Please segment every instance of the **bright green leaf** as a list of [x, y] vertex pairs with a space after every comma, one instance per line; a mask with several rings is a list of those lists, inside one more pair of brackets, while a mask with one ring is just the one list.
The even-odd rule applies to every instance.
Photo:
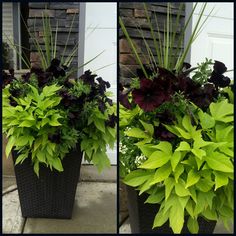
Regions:
[[148, 169], [155, 169], [162, 166], [168, 162], [170, 158], [170, 156], [166, 156], [166, 154], [160, 151], [155, 151], [144, 163], [139, 166], [139, 168]]
[[125, 177], [124, 182], [126, 184], [134, 187], [138, 186], [142, 184], [146, 181], [151, 177], [153, 176], [153, 170], [152, 172], [144, 170], [136, 170], [132, 171]]
[[54, 168], [60, 172], [62, 172], [64, 170], [61, 162], [61, 159], [57, 157], [58, 158], [53, 158], [52, 163], [53, 168]]
[[189, 230], [192, 234], [198, 234], [199, 228], [199, 227], [197, 219], [194, 219], [190, 216], [188, 219], [187, 226]]
[[152, 135], [153, 137], [154, 132], [154, 128], [152, 124], [149, 124], [141, 120], [140, 121], [142, 124], [146, 132], [147, 131], [151, 137]]
[[172, 170], [171, 169], [170, 163], [168, 163], [158, 169], [156, 171], [154, 176], [154, 180], [151, 183], [151, 185], [158, 183], [164, 180], [169, 177], [170, 174]]
[[199, 181], [200, 177], [198, 173], [193, 169], [188, 173], [187, 182], [185, 188], [187, 188], [195, 184]]
[[234, 169], [233, 165], [230, 159], [223, 154], [218, 152], [214, 152], [210, 155], [208, 155], [205, 157], [206, 161], [210, 168], [213, 168], [211, 169], [215, 170], [228, 173], [233, 173]]

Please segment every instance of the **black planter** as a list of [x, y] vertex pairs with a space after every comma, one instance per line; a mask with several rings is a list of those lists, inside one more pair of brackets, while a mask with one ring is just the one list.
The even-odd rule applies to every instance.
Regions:
[[[133, 188], [127, 185], [127, 190], [128, 206], [129, 214], [131, 229], [132, 233], [161, 234], [174, 234], [172, 230], [169, 226], [169, 220], [163, 226], [153, 229], [152, 228], [153, 222], [156, 215], [160, 206], [161, 205], [155, 204], [150, 204], [144, 203], [149, 195], [144, 193], [139, 196], [137, 191]], [[199, 228], [199, 234], [212, 234], [216, 225], [216, 221], [208, 221], [202, 218], [198, 218]], [[187, 227], [187, 217], [186, 219], [181, 234], [190, 234]]]
[[[52, 218], [69, 219], [72, 217], [72, 213], [77, 185], [78, 184], [82, 155], [81, 151], [77, 148], [66, 155], [62, 162], [64, 170], [62, 173], [55, 170], [52, 171], [48, 168], [40, 164], [39, 179], [34, 172], [31, 160], [28, 158], [21, 164], [14, 166], [18, 190], [22, 214], [23, 217], [42, 218]], [[16, 152], [12, 153], [14, 164], [17, 157]]]

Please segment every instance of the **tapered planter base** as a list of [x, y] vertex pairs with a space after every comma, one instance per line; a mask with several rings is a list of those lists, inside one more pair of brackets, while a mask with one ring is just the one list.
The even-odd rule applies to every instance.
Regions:
[[[132, 187], [127, 186], [127, 190], [128, 206], [129, 214], [131, 229], [132, 233], [138, 233], [161, 234], [174, 234], [172, 230], [169, 226], [169, 220], [163, 226], [153, 229], [152, 228], [153, 222], [156, 215], [160, 206], [161, 205], [155, 204], [150, 204], [144, 203], [149, 195], [144, 193], [139, 196], [137, 191]], [[202, 218], [198, 218], [199, 228], [199, 234], [209, 234], [213, 233], [217, 221], [208, 221]], [[181, 234], [190, 234], [187, 227], [187, 218], [186, 216], [183, 229]]]
[[[82, 155], [81, 151], [77, 148], [65, 156], [62, 162], [64, 170], [62, 173], [55, 170], [51, 171], [49, 168], [40, 164], [39, 179], [34, 172], [32, 163], [30, 158], [28, 158], [21, 164], [14, 166], [16, 178], [20, 202], [22, 214], [23, 217], [40, 218], [52, 218], [69, 219], [72, 217], [72, 213], [77, 185], [79, 178]], [[13, 152], [13, 162], [15, 163], [17, 156], [15, 152]]]

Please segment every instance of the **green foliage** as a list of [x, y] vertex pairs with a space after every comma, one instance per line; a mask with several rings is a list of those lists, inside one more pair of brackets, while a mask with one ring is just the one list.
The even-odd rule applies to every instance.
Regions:
[[[34, 165], [34, 170], [39, 177], [39, 164], [44, 164], [59, 171], [64, 171], [61, 162], [65, 154], [69, 152], [70, 148], [74, 147], [78, 138], [78, 132], [70, 127], [66, 122], [66, 113], [57, 108], [61, 100], [61, 97], [55, 93], [62, 88], [57, 85], [45, 86], [40, 94], [37, 88], [29, 84], [28, 85], [29, 89], [27, 95], [21, 98], [15, 98], [18, 104], [16, 107], [9, 106], [8, 95], [8, 88], [4, 88], [3, 117], [3, 130], [9, 139], [6, 148], [6, 156], [8, 157], [14, 145], [16, 150], [20, 154], [16, 160], [16, 164], [21, 163], [27, 158], [31, 158]], [[53, 133], [58, 129], [62, 129], [62, 138], [63, 142], [59, 145], [51, 142], [48, 138], [49, 133]]]
[[205, 62], [199, 63], [197, 65], [197, 70], [195, 71], [193, 76], [192, 79], [197, 82], [201, 84], [203, 84], [207, 82], [212, 72], [212, 68], [210, 66], [214, 64], [211, 59], [209, 59], [205, 58]]
[[124, 183], [137, 188], [141, 193], [146, 192], [150, 195], [145, 203], [154, 204], [160, 204], [160, 208], [156, 215], [153, 223], [153, 227], [160, 227], [168, 220], [174, 233], [181, 233], [184, 222], [184, 216], [188, 214], [187, 226], [191, 233], [198, 233], [199, 227], [197, 219], [203, 217], [209, 220], [222, 220], [227, 229], [233, 215], [233, 174], [234, 170], [233, 163], [233, 139], [234, 130], [233, 121], [233, 104], [226, 99], [221, 100], [211, 103], [209, 109], [204, 112], [199, 108], [195, 106], [194, 115], [194, 123], [191, 114], [187, 113], [179, 117], [173, 125], [164, 125], [167, 129], [178, 137], [175, 143], [164, 141], [159, 141], [155, 145], [153, 135], [153, 130], [155, 126], [155, 119], [151, 123], [146, 120], [142, 120], [138, 126], [136, 119], [144, 118], [144, 116], [137, 115], [134, 110], [122, 111], [121, 122], [128, 123], [129, 129], [123, 129], [124, 134], [130, 138], [136, 140], [135, 144], [142, 153], [146, 156], [146, 160], [135, 169], [126, 174], [124, 178]]
[[110, 148], [114, 148], [114, 143], [116, 139], [116, 129], [105, 125], [105, 123], [108, 119], [108, 116], [114, 114], [116, 110], [115, 106], [109, 108], [105, 113], [101, 113], [97, 107], [91, 111], [91, 113], [88, 119], [86, 127], [83, 130], [84, 134], [83, 139], [81, 143], [81, 149], [85, 154], [85, 158], [88, 162], [92, 162], [97, 167], [100, 173], [105, 167], [110, 167], [110, 162], [107, 156], [106, 151], [106, 147], [108, 144]]

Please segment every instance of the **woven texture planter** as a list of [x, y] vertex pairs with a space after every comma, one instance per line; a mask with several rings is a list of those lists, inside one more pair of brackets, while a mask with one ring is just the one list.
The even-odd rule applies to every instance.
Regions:
[[[45, 167], [42, 165], [40, 166], [39, 177], [34, 173], [32, 164], [30, 158], [28, 158], [21, 164], [14, 166], [16, 178], [20, 202], [22, 214], [23, 217], [42, 218], [54, 218], [69, 219], [72, 217], [72, 213], [77, 185], [78, 184], [82, 155], [82, 154], [78, 148], [66, 155], [62, 162], [64, 170], [62, 173], [55, 170], [51, 171], [50, 168]], [[13, 158], [14, 164], [17, 157], [16, 152], [13, 152]]]
[[[131, 228], [132, 233], [138, 233], [161, 234], [174, 234], [172, 230], [169, 226], [169, 220], [162, 226], [158, 228], [152, 229], [153, 222], [156, 215], [160, 206], [161, 205], [155, 204], [150, 204], [144, 203], [149, 195], [144, 193], [139, 196], [137, 191], [133, 188], [129, 186], [127, 186], [128, 207], [130, 220]], [[199, 226], [199, 234], [212, 234], [216, 225], [216, 221], [207, 221], [202, 218], [198, 218]], [[185, 218], [184, 226], [181, 234], [190, 234], [187, 227], [187, 218]]]

